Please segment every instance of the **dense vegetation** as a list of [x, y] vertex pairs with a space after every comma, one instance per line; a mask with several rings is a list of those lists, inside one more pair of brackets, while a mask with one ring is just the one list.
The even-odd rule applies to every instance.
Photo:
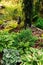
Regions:
[[[0, 0], [0, 54], [1, 64], [0, 65], [2, 64], [3, 65], [43, 65], [43, 10], [42, 12], [43, 8], [43, 1], [41, 0]], [[33, 32], [35, 31], [31, 31], [33, 30], [31, 29], [35, 27], [41, 29], [42, 32], [40, 36], [39, 37], [35, 34], [34, 36]], [[38, 47], [37, 49], [37, 45], [39, 45]], [[36, 29], [35, 33], [37, 31]], [[39, 44], [38, 42], [39, 40]]]
[[30, 46], [34, 46], [34, 44], [37, 39], [37, 37], [32, 36], [32, 34], [31, 30], [27, 30], [29, 29], [20, 31], [20, 33], [13, 33], [15, 32], [11, 33], [10, 33], [2, 31], [0, 33], [0, 47], [1, 45], [0, 50], [1, 52], [3, 49], [4, 48], [11, 48], [20, 49], [21, 47], [22, 51], [26, 52], [25, 51], [26, 49], [27, 51]]

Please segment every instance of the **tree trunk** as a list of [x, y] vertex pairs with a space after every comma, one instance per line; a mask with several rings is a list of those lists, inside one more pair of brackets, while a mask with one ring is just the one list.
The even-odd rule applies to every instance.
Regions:
[[33, 0], [23, 0], [24, 6], [23, 10], [25, 14], [25, 29], [27, 25], [28, 23], [30, 28], [31, 27], [32, 21], [33, 9]]

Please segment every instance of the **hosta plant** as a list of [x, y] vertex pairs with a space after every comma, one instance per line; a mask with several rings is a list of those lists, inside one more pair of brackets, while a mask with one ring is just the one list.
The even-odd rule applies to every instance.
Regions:
[[32, 33], [30, 29], [28, 30], [29, 29], [20, 31], [20, 33], [14, 33], [16, 32], [9, 33], [5, 31], [1, 31], [0, 34], [0, 46], [2, 49], [3, 51], [3, 48], [15, 48], [20, 50], [21, 48], [23, 51], [28, 50], [26, 49], [32, 46], [34, 46], [34, 44], [37, 39], [36, 37], [32, 36]]
[[2, 65], [17, 65], [17, 63], [20, 65], [21, 61], [19, 53], [17, 50], [9, 49], [4, 49], [3, 52], [4, 52], [3, 57], [1, 61]]
[[43, 65], [43, 52], [40, 50], [34, 48], [30, 48], [28, 52], [27, 50], [26, 52], [27, 53], [21, 56], [23, 63], [20, 65]]

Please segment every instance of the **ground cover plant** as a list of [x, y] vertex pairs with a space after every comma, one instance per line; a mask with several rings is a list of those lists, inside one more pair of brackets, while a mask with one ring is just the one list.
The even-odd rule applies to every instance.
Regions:
[[[13, 65], [19, 65], [20, 64], [21, 65], [43, 65], [43, 51], [41, 50], [40, 50], [30, 47], [28, 51], [25, 51], [27, 52], [21, 55], [20, 53], [20, 56], [18, 52], [19, 50], [8, 49], [4, 49], [4, 53], [1, 63], [2, 61], [2, 65], [8, 65], [6, 64]], [[20, 63], [18, 64], [16, 63]]]
[[0, 65], [43, 65], [43, 16], [42, 18], [43, 14], [43, 1], [41, 0], [0, 0]]
[[31, 46], [34, 46], [35, 42], [37, 39], [37, 37], [32, 36], [32, 34], [31, 30], [27, 30], [29, 29], [20, 31], [20, 33], [13, 33], [15, 32], [10, 33], [2, 31], [0, 31], [0, 49], [2, 50], [4, 48], [12, 48], [13, 47], [19, 49], [19, 48], [23, 49], [24, 52], [25, 50], [26, 49]]
[[[39, 49], [31, 48], [34, 45], [34, 43], [37, 40], [37, 38], [32, 36], [32, 34], [30, 33], [32, 31], [27, 29], [27, 30], [22, 30], [20, 33], [15, 33], [13, 32], [13, 33], [3, 32], [4, 31], [0, 32], [1, 36], [3, 37], [0, 39], [0, 42], [1, 42], [3, 48], [7, 48], [8, 49], [9, 48], [10, 49], [18, 50], [20, 54], [20, 55], [22, 62], [21, 65], [24, 65], [25, 64], [25, 65], [27, 64], [27, 65], [29, 64], [29, 65], [32, 65], [33, 64], [34, 65], [34, 64], [37, 64], [38, 65], [39, 64], [40, 65], [41, 64], [42, 65], [43, 64], [43, 52], [41, 50], [38, 50]], [[5, 53], [4, 53], [5, 55], [3, 57], [8, 56], [6, 55], [6, 52], [7, 54], [11, 51], [8, 51], [8, 53], [5, 51]], [[6, 62], [7, 63], [7, 62], [5, 58], [2, 59], [5, 60], [4, 64]], [[10, 65], [10, 60], [8, 60]], [[39, 53], [41, 54], [39, 55]], [[2, 48], [1, 48], [3, 50]], [[14, 64], [15, 65], [15, 63]], [[3, 36], [2, 36], [3, 35]], [[28, 36], [29, 35], [29, 36]], [[34, 38], [35, 38], [35, 39]], [[13, 53], [13, 52], [12, 52]], [[15, 53], [15, 52], [14, 52]], [[11, 58], [11, 57], [10, 58]], [[12, 65], [12, 64], [11, 65]]]
[[2, 62], [1, 60], [2, 65], [17, 65], [21, 63], [21, 61], [19, 53], [17, 50], [9, 49], [4, 49], [3, 52], [4, 52]]
[[25, 52], [27, 53], [25, 54], [22, 56], [21, 55], [23, 62], [21, 65], [43, 65], [43, 51], [33, 48], [30, 48], [29, 51]]

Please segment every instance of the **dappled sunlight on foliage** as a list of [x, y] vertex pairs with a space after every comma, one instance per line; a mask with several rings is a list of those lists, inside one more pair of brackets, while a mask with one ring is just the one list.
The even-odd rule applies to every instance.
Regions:
[[0, 0], [0, 65], [2, 64], [3, 65], [43, 65], [43, 0]]

